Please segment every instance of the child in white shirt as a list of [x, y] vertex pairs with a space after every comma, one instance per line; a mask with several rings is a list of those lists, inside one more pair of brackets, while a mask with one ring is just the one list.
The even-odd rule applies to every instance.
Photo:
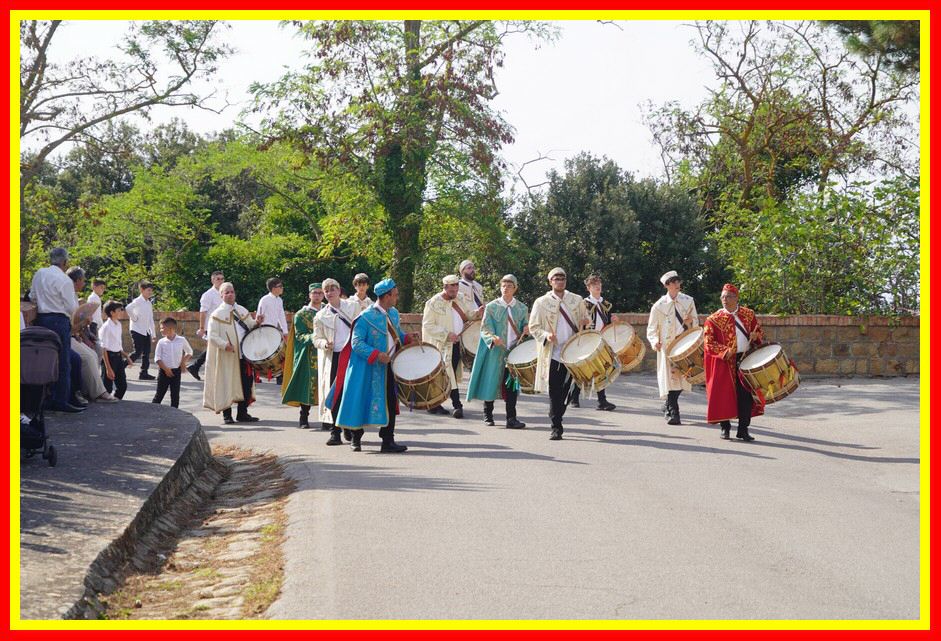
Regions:
[[180, 382], [182, 369], [192, 355], [192, 349], [185, 338], [176, 334], [176, 320], [170, 316], [160, 321], [160, 332], [163, 337], [158, 341], [155, 352], [155, 360], [159, 369], [157, 380], [157, 390], [152, 402], [156, 404], [161, 404], [168, 389], [170, 390], [171, 402], [171, 407], [178, 408], [179, 404]]

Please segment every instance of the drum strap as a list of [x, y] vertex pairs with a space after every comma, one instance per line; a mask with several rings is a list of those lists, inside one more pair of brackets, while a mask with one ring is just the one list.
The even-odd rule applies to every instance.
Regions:
[[456, 300], [452, 300], [452, 307], [457, 313], [460, 318], [461, 318], [462, 322], [467, 323], [468, 319], [466, 315]]
[[475, 304], [478, 308], [482, 306], [482, 303], [477, 294], [472, 282], [468, 282], [467, 280], [462, 279], [465, 284], [467, 284], [471, 291], [475, 302]]
[[572, 330], [576, 335], [579, 331], [565, 310], [564, 304], [561, 301], [560, 304], [559, 311]]
[[677, 319], [682, 326], [685, 332], [688, 328], [686, 324], [676, 308], [675, 303], [674, 306], [674, 313]]
[[397, 332], [391, 321], [391, 319], [387, 318], [387, 326], [388, 330], [392, 336], [396, 348], [396, 352], [400, 351], [402, 346]]
[[352, 328], [351, 322], [347, 319], [345, 315], [331, 306], [331, 309], [335, 315], [339, 317], [339, 318], [348, 328]]
[[746, 339], [750, 340], [748, 332], [745, 329], [734, 314], [730, 314], [736, 326], [737, 330], [739, 330]]

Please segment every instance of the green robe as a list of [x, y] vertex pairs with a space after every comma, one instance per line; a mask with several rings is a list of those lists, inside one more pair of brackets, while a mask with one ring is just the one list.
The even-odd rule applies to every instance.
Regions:
[[318, 371], [317, 350], [313, 343], [314, 319], [317, 311], [306, 305], [294, 315], [291, 336], [289, 342], [293, 343], [291, 351], [290, 376], [282, 392], [282, 403], [294, 406], [303, 405], [318, 405]]
[[501, 397], [501, 386], [504, 380], [504, 369], [508, 352], [504, 347], [493, 346], [493, 337], [498, 335], [506, 346], [508, 338], [508, 322], [512, 321], [518, 338], [529, 323], [529, 312], [527, 306], [516, 299], [508, 309], [498, 299], [487, 303], [482, 319], [481, 335], [468, 386], [467, 401], [475, 399], [491, 401]]

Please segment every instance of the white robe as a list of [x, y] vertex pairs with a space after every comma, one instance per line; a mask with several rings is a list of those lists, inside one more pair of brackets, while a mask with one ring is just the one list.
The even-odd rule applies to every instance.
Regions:
[[[241, 342], [239, 335], [236, 316], [251, 330], [257, 324], [245, 307], [237, 304], [233, 306], [224, 303], [210, 314], [208, 324], [206, 373], [203, 394], [203, 406], [218, 413], [245, 399], [243, 395], [240, 372]], [[231, 344], [235, 349], [230, 352], [225, 350], [226, 344]]]
[[[422, 321], [422, 340], [435, 346], [441, 354], [443, 359], [443, 364], [450, 380], [451, 389], [457, 389], [463, 377], [463, 366], [459, 359], [456, 371], [452, 367], [452, 358], [454, 346], [458, 344], [450, 342], [447, 337], [449, 333], [461, 334], [454, 327], [455, 322], [452, 301], [445, 301], [442, 294], [438, 293], [426, 302], [423, 310]], [[455, 300], [469, 320], [472, 316], [472, 310], [476, 310], [472, 301], [468, 301], [463, 294], [459, 291]]]
[[553, 344], [548, 341], [546, 337], [549, 333], [555, 334], [558, 322], [566, 322], [559, 312], [560, 305], [564, 305], [569, 318], [578, 330], [590, 319], [583, 298], [565, 290], [561, 304], [551, 291], [536, 300], [533, 305], [529, 322], [530, 333], [535, 338], [539, 345], [537, 352], [537, 367], [535, 375], [535, 392], [540, 393], [548, 391], [549, 372], [552, 355]]
[[[691, 390], [691, 386], [672, 365], [667, 357], [666, 350], [675, 338], [685, 331], [673, 311], [677, 310], [684, 321], [691, 316], [690, 328], [699, 326], [699, 321], [693, 297], [680, 292], [675, 302], [667, 293], [655, 302], [651, 309], [647, 331], [647, 338], [651, 348], [657, 351], [657, 378], [660, 398], [665, 400], [670, 390]], [[659, 341], [661, 345], [660, 350], [656, 350], [656, 346]]]
[[[322, 423], [334, 424], [332, 412], [325, 402], [331, 386], [333, 348], [327, 350], [327, 344], [335, 342], [336, 324], [344, 322], [332, 312], [327, 304], [317, 312], [314, 318], [313, 345], [317, 348], [318, 366], [317, 374], [318, 378], [318, 397], [320, 401], [320, 418]], [[352, 297], [345, 300], [339, 300], [339, 310], [347, 319], [351, 323], [361, 312], [361, 305]], [[352, 339], [352, 331], [348, 337]]]

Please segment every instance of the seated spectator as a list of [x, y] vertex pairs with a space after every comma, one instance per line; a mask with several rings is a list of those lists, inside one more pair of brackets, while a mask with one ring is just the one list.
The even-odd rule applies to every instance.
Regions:
[[[71, 350], [79, 356], [81, 361], [80, 371], [73, 370], [73, 388], [77, 385], [81, 395], [78, 400], [109, 402], [115, 402], [119, 400], [106, 390], [99, 373], [99, 365], [100, 359], [97, 342], [97, 336], [92, 337], [89, 333], [89, 327], [94, 315], [95, 304], [87, 304], [82, 305], [73, 313], [72, 324]], [[66, 273], [73, 281], [77, 296], [83, 290], [86, 282], [84, 270], [79, 267], [70, 267]]]

